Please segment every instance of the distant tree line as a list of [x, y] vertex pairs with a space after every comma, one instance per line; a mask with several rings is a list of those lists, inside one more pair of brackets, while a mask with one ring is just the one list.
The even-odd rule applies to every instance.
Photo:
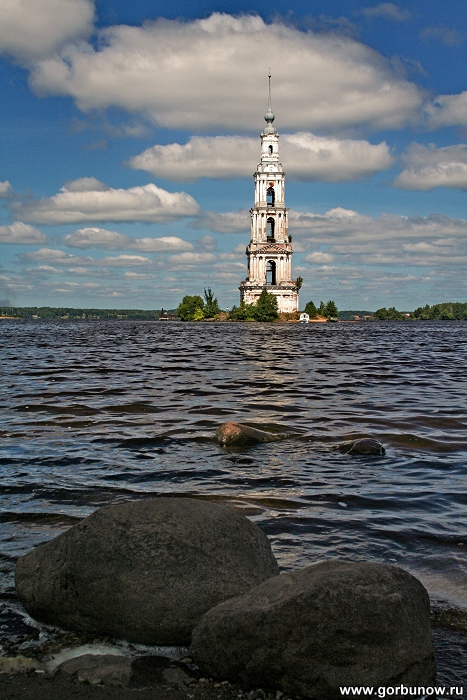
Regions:
[[414, 318], [422, 320], [467, 320], [467, 303], [451, 302], [434, 305], [430, 307], [429, 305], [417, 308], [413, 313]]
[[[115, 310], [105, 309], [83, 309], [64, 307], [55, 308], [53, 307], [0, 307], [0, 316], [8, 316], [19, 317], [25, 319], [43, 319], [47, 320], [58, 319], [81, 320], [157, 320], [161, 314], [161, 310], [148, 310], [126, 309]], [[168, 313], [176, 313], [173, 309]]]
[[[183, 321], [197, 321], [207, 319], [273, 321], [284, 317], [279, 315], [276, 296], [270, 293], [264, 288], [256, 304], [247, 305], [243, 302], [238, 306], [233, 306], [229, 314], [222, 312], [212, 290], [209, 288], [204, 290], [204, 299], [199, 295], [185, 296], [177, 309], [164, 310], [170, 315], [176, 315]], [[84, 309], [65, 307], [24, 307], [0, 306], [0, 316], [18, 317], [24, 319], [35, 319], [50, 320], [57, 319], [80, 320], [158, 320], [163, 310], [113, 309]], [[467, 303], [449, 302], [428, 306], [420, 307], [411, 313], [398, 311], [395, 307], [378, 309], [372, 316], [377, 320], [467, 320]], [[321, 301], [317, 308], [311, 300], [306, 304], [305, 311], [312, 318], [323, 317], [327, 319], [352, 317], [356, 313], [362, 317], [372, 312], [339, 312], [334, 301], [330, 300], [326, 303]]]
[[467, 303], [453, 302], [448, 302], [431, 306], [427, 305], [426, 306], [417, 308], [414, 312], [408, 313], [399, 311], [393, 307], [388, 309], [384, 307], [376, 311], [374, 315], [377, 320], [402, 320], [406, 321], [411, 320], [467, 320]]
[[367, 310], [346, 310], [344, 311], [339, 311], [339, 320], [374, 320], [374, 312]]

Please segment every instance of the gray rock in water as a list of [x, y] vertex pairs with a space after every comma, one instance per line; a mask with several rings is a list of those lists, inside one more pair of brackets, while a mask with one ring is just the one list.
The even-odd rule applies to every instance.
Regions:
[[243, 515], [224, 506], [201, 500], [186, 498], [152, 498], [102, 508], [52, 541], [39, 546], [18, 560], [15, 575], [17, 592], [29, 614], [38, 620], [71, 629], [106, 634], [136, 642], [150, 644], [189, 644], [191, 631], [205, 612], [222, 601], [245, 592], [279, 571], [265, 534]]
[[270, 433], [235, 422], [227, 422], [220, 425], [216, 432], [215, 438], [218, 443], [225, 446], [243, 446], [279, 440], [281, 436]]
[[349, 446], [351, 447], [345, 450], [347, 454], [368, 455], [385, 455], [385, 449], [381, 443], [375, 439], [371, 438], [363, 438], [357, 440]]
[[289, 695], [323, 698], [340, 697], [339, 686], [432, 685], [435, 677], [435, 665], [431, 638], [429, 595], [420, 582], [408, 573], [396, 567], [368, 562], [349, 563], [331, 560], [272, 578], [243, 595], [225, 602], [207, 612], [192, 635], [191, 655], [204, 675], [236, 681], [248, 686], [278, 689]]

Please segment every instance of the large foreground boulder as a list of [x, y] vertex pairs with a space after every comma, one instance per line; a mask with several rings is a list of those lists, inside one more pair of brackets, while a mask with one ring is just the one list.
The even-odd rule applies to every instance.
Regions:
[[340, 697], [339, 686], [431, 685], [436, 674], [431, 637], [429, 597], [422, 584], [410, 574], [396, 567], [368, 562], [349, 563], [331, 560], [272, 578], [243, 595], [222, 603], [208, 612], [193, 632], [191, 654], [203, 674], [229, 680], [236, 680], [247, 686], [279, 689], [288, 695], [323, 698]]
[[35, 619], [67, 628], [107, 634], [139, 643], [154, 644], [189, 644], [192, 629], [208, 609], [229, 598], [245, 592], [279, 571], [265, 534], [243, 515], [224, 506], [196, 499], [163, 497], [141, 500], [102, 508], [52, 541], [39, 546], [18, 560], [15, 575], [17, 592], [29, 614]]

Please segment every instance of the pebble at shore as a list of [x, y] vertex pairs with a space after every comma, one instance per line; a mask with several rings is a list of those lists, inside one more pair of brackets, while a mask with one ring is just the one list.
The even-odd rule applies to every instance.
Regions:
[[[29, 671], [24, 661], [25, 657], [8, 659], [11, 663], [0, 668], [0, 697], [4, 700], [77, 700], [97, 698], [104, 700], [294, 700], [280, 691], [257, 688], [245, 690], [238, 685], [209, 678], [199, 677], [181, 663], [176, 665], [161, 657], [114, 657], [114, 662], [109, 662], [109, 656], [93, 656], [91, 664], [87, 655], [66, 662], [53, 673], [48, 675], [45, 663], [41, 664], [33, 659], [29, 659]], [[122, 661], [120, 670], [117, 659]]]

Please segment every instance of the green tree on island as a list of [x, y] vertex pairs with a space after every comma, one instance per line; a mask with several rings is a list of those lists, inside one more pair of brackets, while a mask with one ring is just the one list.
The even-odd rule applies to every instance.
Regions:
[[338, 310], [336, 305], [334, 301], [333, 300], [329, 300], [326, 305], [326, 310], [325, 315], [327, 319], [336, 318], [338, 318]]
[[211, 288], [206, 289], [208, 290], [204, 289], [205, 306], [203, 311], [204, 313], [204, 318], [212, 318], [222, 311], [220, 310], [217, 298], [215, 298]]
[[264, 287], [258, 300], [255, 304], [247, 305], [243, 300], [239, 307], [234, 306], [231, 310], [229, 316], [231, 320], [244, 321], [254, 320], [264, 322], [275, 321], [278, 317], [277, 297], [274, 294], [268, 293], [266, 287]]
[[229, 319], [237, 321], [244, 321], [255, 320], [255, 305], [246, 305], [243, 299], [238, 308], [235, 304], [232, 308], [229, 314]]
[[407, 320], [407, 317], [403, 316], [405, 315], [393, 307], [386, 309], [386, 307], [382, 307], [376, 311], [374, 315], [379, 320]]
[[255, 319], [262, 322], [273, 321], [278, 318], [278, 309], [277, 298], [274, 294], [268, 293], [266, 288], [264, 287], [258, 300], [255, 305]]
[[329, 320], [329, 319], [334, 318], [338, 318], [338, 310], [336, 305], [333, 300], [329, 300], [326, 304], [322, 301], [321, 302], [318, 310], [318, 314], [323, 317]]
[[197, 321], [201, 320], [205, 317], [204, 310], [205, 305], [203, 299], [198, 295], [191, 296], [187, 295], [183, 297], [183, 298], [177, 309], [177, 316], [183, 321]]
[[305, 313], [307, 313], [308, 314], [310, 318], [316, 318], [318, 315], [318, 311], [314, 303], [311, 300], [306, 304], [305, 309]]

